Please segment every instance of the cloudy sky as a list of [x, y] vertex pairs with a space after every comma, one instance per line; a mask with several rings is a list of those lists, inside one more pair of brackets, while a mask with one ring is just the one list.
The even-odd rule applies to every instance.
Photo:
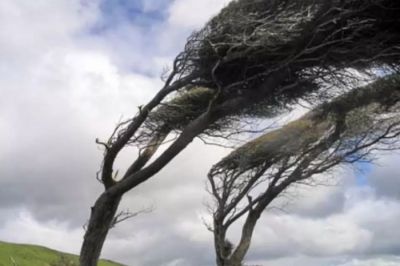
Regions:
[[[226, 0], [1, 0], [0, 8], [0, 240], [38, 244], [78, 254], [90, 206], [103, 187], [94, 179], [101, 159], [101, 151], [94, 143], [95, 137], [106, 138], [121, 117], [129, 117], [161, 87], [160, 74], [183, 45], [188, 34], [200, 26], [229, 1]], [[259, 223], [248, 259], [250, 264], [274, 266], [292, 265], [329, 266], [389, 266], [400, 265], [400, 200], [399, 155], [382, 156], [375, 166], [362, 167], [363, 171], [341, 169], [334, 173], [336, 185], [313, 188], [296, 187], [292, 197], [280, 203], [285, 206], [285, 212], [269, 210]], [[195, 142], [154, 178], [131, 192], [124, 198], [122, 209], [136, 210], [152, 206], [154, 211], [123, 223], [111, 232], [104, 248], [103, 257], [119, 261], [131, 266], [204, 266], [213, 265], [212, 237], [203, 224], [209, 217], [204, 204], [207, 200], [205, 176], [209, 167], [228, 151], [215, 147], [206, 147], [199, 142]], [[126, 151], [117, 165], [122, 169], [135, 154]], [[232, 238], [237, 237], [237, 232], [233, 231]]]

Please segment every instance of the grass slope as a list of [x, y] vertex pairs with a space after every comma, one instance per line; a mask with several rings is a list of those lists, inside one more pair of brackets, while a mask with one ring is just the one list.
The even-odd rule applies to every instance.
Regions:
[[[23, 244], [14, 244], [10, 243], [0, 242], [0, 266], [78, 266], [78, 256], [66, 253], [61, 252], [44, 247], [40, 246]], [[124, 265], [109, 261], [103, 260], [98, 263], [98, 266], [122, 266]]]

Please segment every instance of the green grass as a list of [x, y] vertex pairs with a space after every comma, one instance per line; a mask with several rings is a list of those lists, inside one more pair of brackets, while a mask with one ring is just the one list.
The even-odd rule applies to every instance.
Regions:
[[[53, 250], [45, 247], [33, 245], [5, 243], [0, 241], [0, 266], [74, 266], [78, 265], [78, 256]], [[111, 261], [103, 260], [98, 263], [98, 266], [123, 266], [123, 265]]]

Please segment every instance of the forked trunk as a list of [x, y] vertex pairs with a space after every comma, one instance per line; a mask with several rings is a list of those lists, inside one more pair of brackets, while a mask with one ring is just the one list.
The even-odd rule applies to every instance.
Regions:
[[113, 224], [114, 218], [116, 214], [121, 198], [121, 197], [110, 196], [107, 192], [104, 192], [98, 199], [95, 204], [92, 208], [90, 218], [87, 229], [84, 236], [84, 240], [81, 248], [80, 257], [80, 266], [96, 266], [99, 259], [104, 242], [109, 231]]

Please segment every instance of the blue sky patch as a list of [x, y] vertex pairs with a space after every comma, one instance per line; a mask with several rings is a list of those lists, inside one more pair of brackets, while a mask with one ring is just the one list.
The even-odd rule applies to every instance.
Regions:
[[92, 33], [100, 33], [106, 30], [118, 27], [122, 24], [130, 24], [145, 28], [153, 26], [155, 24], [163, 22], [167, 16], [167, 8], [170, 2], [166, 0], [152, 0], [154, 1], [144, 0], [102, 0], [100, 4], [100, 9], [102, 16], [101, 20], [96, 24], [92, 30]]
[[359, 161], [360, 162], [356, 162], [354, 166], [355, 166], [357, 170], [356, 173], [356, 182], [358, 186], [364, 186], [368, 185], [368, 177], [374, 168], [374, 167], [373, 163], [369, 162], [365, 162]]

